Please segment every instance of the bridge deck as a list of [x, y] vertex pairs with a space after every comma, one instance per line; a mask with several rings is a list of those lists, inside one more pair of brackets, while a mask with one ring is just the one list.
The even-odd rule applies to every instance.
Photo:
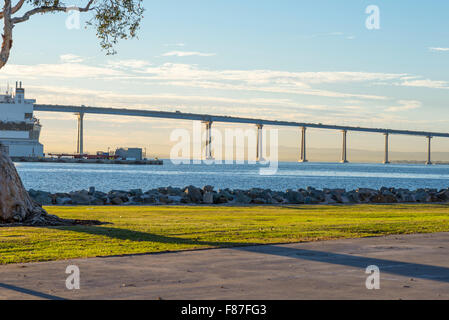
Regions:
[[76, 106], [52, 105], [34, 104], [34, 111], [74, 113], [97, 114], [146, 117], [170, 119], [219, 122], [228, 123], [257, 124], [275, 126], [298, 127], [302, 127], [335, 130], [343, 130], [359, 132], [380, 133], [389, 134], [408, 135], [431, 137], [449, 137], [449, 133], [429, 132], [423, 131], [401, 130], [376, 128], [345, 126], [320, 124], [282, 121], [249, 118], [221, 116], [202, 114], [157, 111], [129, 109], [107, 108], [94, 107]]

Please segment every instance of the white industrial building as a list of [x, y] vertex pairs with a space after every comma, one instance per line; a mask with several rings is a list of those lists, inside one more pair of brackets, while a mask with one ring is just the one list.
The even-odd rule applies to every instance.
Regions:
[[0, 95], [0, 143], [5, 147], [11, 157], [20, 157], [24, 158], [29, 157], [43, 157], [43, 146], [39, 141], [41, 126], [38, 119], [33, 116], [33, 107], [35, 100], [29, 99], [25, 99], [25, 90], [22, 86], [22, 83], [16, 83], [16, 88], [14, 93], [10, 93], [9, 90], [4, 95]]

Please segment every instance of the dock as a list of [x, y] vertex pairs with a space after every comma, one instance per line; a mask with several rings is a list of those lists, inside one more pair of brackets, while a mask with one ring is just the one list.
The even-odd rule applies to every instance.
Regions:
[[76, 163], [83, 164], [109, 164], [132, 165], [163, 165], [163, 160], [156, 159], [144, 160], [130, 160], [108, 159], [85, 159], [63, 158], [42, 158], [20, 157], [12, 157], [13, 162], [24, 163], [24, 162], [41, 163], [63, 163], [78, 164]]

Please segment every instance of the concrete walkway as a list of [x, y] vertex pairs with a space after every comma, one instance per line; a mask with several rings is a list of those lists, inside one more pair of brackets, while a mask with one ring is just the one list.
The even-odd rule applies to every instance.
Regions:
[[[30, 264], [0, 266], [0, 299], [173, 299], [449, 299], [449, 233], [384, 237], [284, 245], [272, 245], [253, 247], [196, 251], [151, 255], [86, 259]], [[81, 273], [81, 290], [68, 291], [64, 283], [67, 276], [65, 272], [68, 265], [78, 265]], [[380, 290], [367, 290], [365, 284], [366, 279], [365, 268], [376, 264], [380, 269]]]

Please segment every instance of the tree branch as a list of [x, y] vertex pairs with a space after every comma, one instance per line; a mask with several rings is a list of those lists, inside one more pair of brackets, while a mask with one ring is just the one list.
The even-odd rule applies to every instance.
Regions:
[[[12, 10], [11, 14], [14, 14], [18, 12], [22, 7], [25, 1], [26, 0], [18, 0], [20, 1], [16, 4], [17, 5], [13, 7]], [[3, 19], [4, 17], [4, 12], [2, 12], [4, 11], [0, 12], [0, 19]]]
[[90, 0], [84, 8], [80, 7], [74, 7], [76, 6], [71, 7], [61, 6], [44, 6], [33, 9], [27, 12], [21, 17], [16, 17], [12, 19], [11, 20], [13, 24], [24, 22], [30, 19], [30, 17], [36, 14], [42, 13], [55, 12], [66, 12], [70, 10], [76, 10], [80, 12], [86, 12], [94, 9], [90, 6], [93, 4], [94, 0]]

